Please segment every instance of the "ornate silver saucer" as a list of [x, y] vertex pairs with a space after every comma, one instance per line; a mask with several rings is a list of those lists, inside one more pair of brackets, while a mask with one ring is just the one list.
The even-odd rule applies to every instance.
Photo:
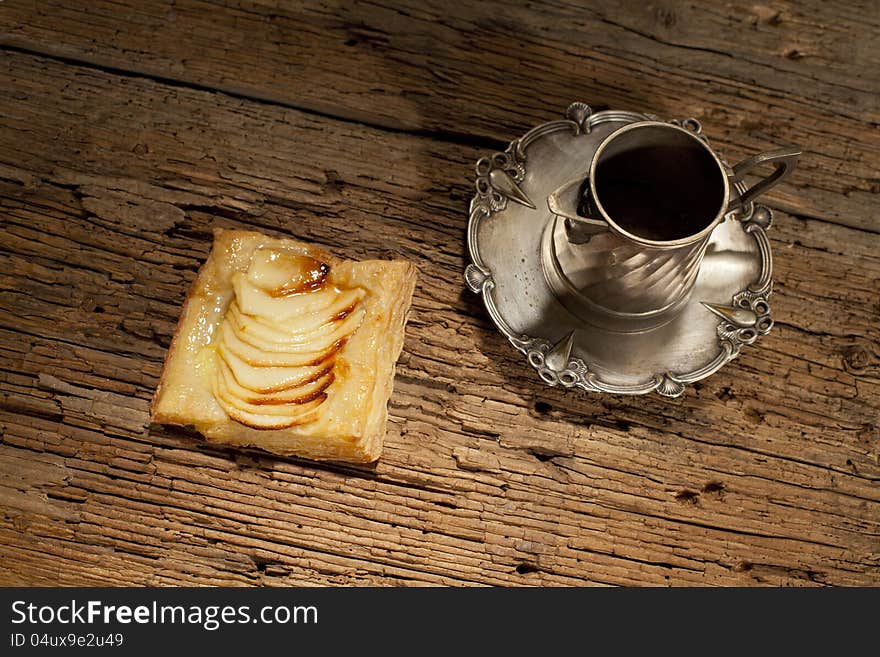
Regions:
[[[601, 141], [624, 124], [657, 119], [653, 116], [620, 111], [593, 112], [581, 102], [569, 106], [565, 119], [542, 124], [510, 144], [506, 151], [482, 158], [476, 164], [476, 193], [470, 204], [468, 243], [472, 263], [466, 267], [465, 278], [470, 289], [481, 294], [491, 319], [547, 385], [618, 394], [643, 394], [655, 391], [670, 398], [682, 395], [686, 385], [713, 374], [772, 327], [770, 302], [772, 266], [770, 246], [765, 231], [773, 221], [770, 209], [748, 200], [739, 212], [729, 212], [713, 231], [691, 292], [670, 322], [652, 328], [609, 326], [607, 321], [572, 312], [554, 291], [545, 256], [547, 237], [559, 217], [548, 206], [548, 198], [569, 181], [584, 176]], [[699, 135], [702, 128], [691, 118], [676, 124]], [[740, 182], [733, 182], [731, 193], [745, 198], [746, 187]]]

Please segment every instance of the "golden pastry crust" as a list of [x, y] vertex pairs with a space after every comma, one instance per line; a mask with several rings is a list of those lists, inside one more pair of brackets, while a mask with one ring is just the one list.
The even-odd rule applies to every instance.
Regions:
[[[404, 261], [348, 261], [339, 259], [320, 248], [290, 239], [273, 238], [254, 232], [217, 229], [212, 251], [189, 289], [151, 407], [153, 422], [193, 426], [210, 441], [227, 445], [257, 447], [274, 453], [323, 460], [363, 463], [375, 461], [381, 453], [396, 362], [402, 348], [406, 318], [416, 280], [415, 265]], [[310, 320], [280, 315], [252, 316], [242, 311], [236, 292], [253, 261], [268, 248], [327, 266], [309, 271], [297, 283], [295, 302], [308, 311], [319, 294], [338, 294], [328, 306], [334, 331], [314, 343], [320, 348], [312, 354], [309, 339], [323, 319]], [[292, 291], [282, 287], [270, 295], [255, 287], [246, 303], [262, 303], [270, 309]], [[248, 381], [253, 374], [274, 376], [264, 389]], [[259, 349], [273, 344], [280, 351], [265, 354]], [[278, 332], [299, 321], [290, 336]], [[258, 366], [273, 365], [269, 369], [251, 368], [255, 358]], [[267, 276], [255, 280], [262, 286]]]

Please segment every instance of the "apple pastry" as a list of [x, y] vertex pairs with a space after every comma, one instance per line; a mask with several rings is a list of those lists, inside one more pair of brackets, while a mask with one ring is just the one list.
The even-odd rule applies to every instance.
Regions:
[[189, 290], [151, 408], [154, 422], [193, 426], [210, 441], [230, 445], [257, 447], [275, 453], [316, 459], [363, 463], [376, 460], [381, 452], [396, 361], [402, 348], [405, 322], [415, 283], [415, 266], [405, 261], [349, 261], [337, 259], [321, 249], [294, 240], [273, 238], [255, 232], [216, 230], [212, 251]]

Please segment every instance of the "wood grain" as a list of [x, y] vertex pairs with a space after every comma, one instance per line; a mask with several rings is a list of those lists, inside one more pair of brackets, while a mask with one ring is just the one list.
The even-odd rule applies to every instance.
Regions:
[[[730, 57], [711, 52], [711, 39], [736, 30], [750, 15], [709, 5], [680, 26], [679, 46], [637, 35], [663, 29], [663, 14], [613, 16], [611, 5], [583, 14], [563, 4], [511, 9], [518, 24], [476, 6], [438, 22], [436, 9], [308, 6], [289, 12], [254, 4], [214, 11], [216, 46], [208, 47], [208, 22], [195, 3], [176, 3], [175, 21], [149, 22], [159, 4], [123, 12], [97, 2], [86, 12], [9, 2], [0, 5], [5, 52], [0, 53], [0, 505], [0, 582], [7, 584], [452, 584], [721, 584], [880, 585], [880, 260], [874, 215], [868, 215], [876, 118], [876, 72], [846, 72], [850, 60], [867, 64], [877, 51], [846, 52], [836, 39], [869, 32], [871, 11], [863, 28], [840, 15], [833, 30], [816, 27], [838, 15], [756, 10], [755, 34]], [[775, 329], [760, 344], [677, 400], [572, 394], [544, 387], [491, 325], [478, 299], [463, 290], [464, 233], [472, 163], [488, 148], [559, 112], [572, 97], [574, 72], [559, 73], [585, 58], [592, 64], [600, 99], [637, 109], [708, 108], [698, 117], [719, 127], [725, 150], [737, 155], [768, 141], [808, 136], [825, 150], [850, 149], [835, 173], [815, 163], [772, 199], [782, 209], [770, 234], [776, 259]], [[419, 265], [420, 279], [393, 395], [385, 455], [373, 469], [344, 468], [209, 447], [194, 433], [150, 425], [147, 409], [186, 289], [210, 247], [210, 229], [217, 225], [253, 228], [320, 242], [344, 257], [407, 257]], [[818, 36], [822, 53], [778, 59], [773, 31]], [[529, 25], [533, 34], [475, 56], [468, 48], [514, 24]], [[754, 129], [736, 125], [738, 112], [773, 102]], [[600, 39], [613, 19], [627, 26], [582, 48], [566, 45], [575, 33]], [[793, 70], [816, 64], [816, 90], [806, 95]], [[573, 31], [544, 45], [556, 12]], [[274, 55], [259, 29], [288, 28]], [[358, 22], [352, 46], [326, 39]], [[524, 47], [532, 48], [516, 76], [491, 78], [510, 69]], [[708, 93], [705, 70], [727, 61]], [[852, 102], [825, 103], [845, 87], [852, 87]], [[423, 92], [411, 116], [402, 110], [414, 90]], [[311, 88], [303, 70], [325, 82]], [[542, 96], [523, 93], [539, 83]], [[845, 136], [830, 144], [830, 129]]]
[[788, 211], [880, 232], [874, 212], [880, 187], [876, 163], [880, 154], [880, 130], [880, 6], [875, 2], [703, 2], [686, 5], [666, 0], [651, 3], [579, 2], [462, 2], [453, 8], [443, 1], [274, 3], [238, 1], [219, 4], [202, 1], [136, 3], [125, 8], [114, 0], [78, 3], [7, 0], [0, 8], [0, 44], [189, 84], [360, 122], [468, 142], [508, 141], [537, 123], [553, 119], [573, 100], [676, 118], [696, 117], [732, 162], [781, 144], [796, 143], [807, 151], [796, 174], [770, 197]]

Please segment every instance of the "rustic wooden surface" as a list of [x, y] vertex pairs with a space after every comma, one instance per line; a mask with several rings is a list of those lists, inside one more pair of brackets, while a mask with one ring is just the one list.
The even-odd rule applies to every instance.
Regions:
[[[109, 585], [420, 584], [880, 585], [880, 226], [876, 211], [880, 190], [880, 13], [877, 3], [772, 2], [534, 3], [433, 3], [241, 2], [64, 3], [5, 0], [0, 12], [0, 583]], [[558, 117], [570, 101], [700, 119], [713, 142], [732, 160], [777, 144], [798, 143], [807, 151], [796, 174], [766, 198], [778, 212], [770, 234], [776, 258], [775, 329], [766, 339], [677, 400], [572, 394], [544, 387], [489, 322], [479, 300], [463, 289], [464, 233], [474, 160], [538, 123]], [[190, 431], [149, 425], [148, 406], [186, 289], [209, 250], [211, 227], [255, 228], [321, 242], [347, 257], [406, 257], [417, 263], [421, 274], [397, 376], [384, 457], [373, 469], [336, 467], [210, 447]]]

